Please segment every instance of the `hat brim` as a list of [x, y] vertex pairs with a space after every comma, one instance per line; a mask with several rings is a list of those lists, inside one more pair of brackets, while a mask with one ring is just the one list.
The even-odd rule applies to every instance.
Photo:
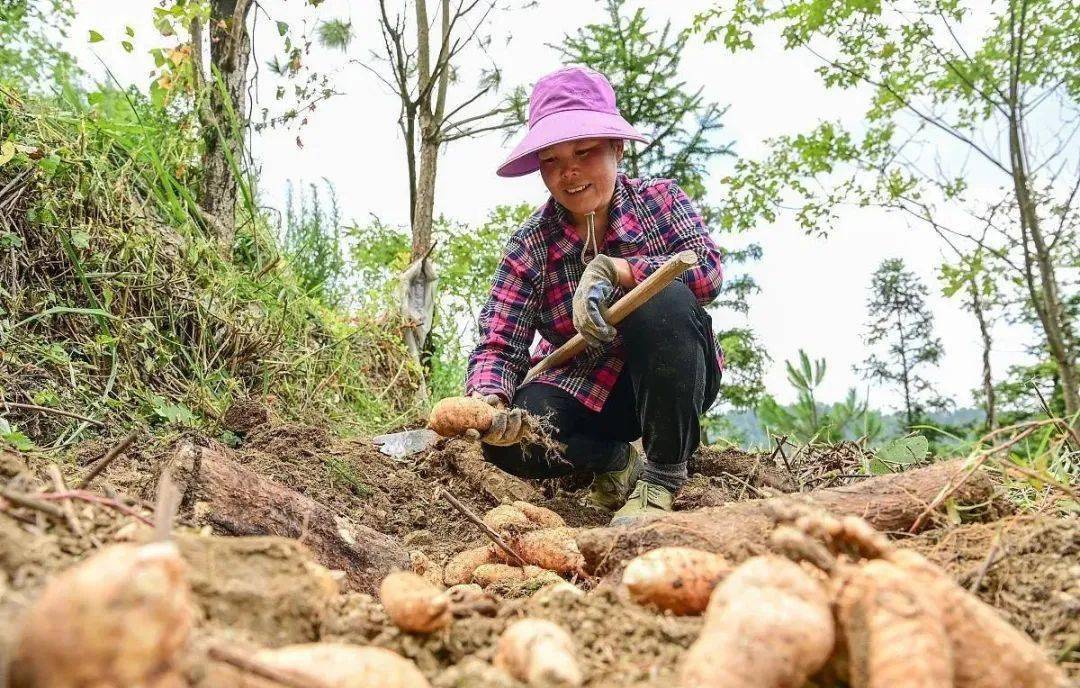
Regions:
[[591, 138], [606, 138], [631, 140], [647, 143], [648, 139], [627, 122], [621, 115], [587, 110], [565, 110], [548, 115], [534, 124], [523, 139], [514, 149], [503, 164], [497, 170], [497, 175], [504, 177], [514, 177], [526, 175], [540, 169], [538, 151], [553, 145], [569, 141]]

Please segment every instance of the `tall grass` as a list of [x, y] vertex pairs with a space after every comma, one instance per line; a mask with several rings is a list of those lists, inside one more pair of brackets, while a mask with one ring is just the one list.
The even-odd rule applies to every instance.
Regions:
[[[0, 167], [0, 400], [74, 411], [117, 427], [139, 420], [154, 423], [187, 423], [212, 427], [233, 399], [254, 395], [268, 400], [281, 417], [333, 424], [343, 431], [373, 432], [407, 420], [418, 372], [408, 361], [393, 321], [376, 321], [364, 312], [347, 317], [317, 296], [281, 257], [267, 218], [258, 213], [252, 190], [244, 187], [235, 254], [223, 257], [197, 206], [198, 132], [189, 115], [152, 106], [136, 93], [105, 89], [86, 95], [68, 89], [61, 102], [28, 99], [6, 89], [0, 92], [0, 139], [12, 155]], [[41, 411], [4, 411], [0, 411], [39, 444], [65, 444], [86, 435], [92, 426]]]

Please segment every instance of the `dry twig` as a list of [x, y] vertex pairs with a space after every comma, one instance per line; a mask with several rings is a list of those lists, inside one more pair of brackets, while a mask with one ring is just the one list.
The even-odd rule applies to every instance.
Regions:
[[91, 418], [74, 413], [62, 410], [30, 404], [19, 403], [3, 401], [0, 405], [5, 411], [9, 408], [37, 411], [37, 412], [68, 417], [92, 424], [98, 427], [105, 427], [104, 423]]
[[139, 434], [140, 430], [134, 430], [126, 436], [116, 445], [112, 448], [91, 468], [89, 472], [77, 485], [77, 489], [85, 489], [92, 480], [102, 472], [132, 444]]
[[[150, 520], [133, 509], [113, 499], [81, 490], [70, 490], [65, 492], [37, 495], [43, 500], [57, 500], [76, 499], [99, 504], [112, 508], [149, 526], [154, 526]], [[64, 516], [58, 509], [59, 518]], [[10, 499], [6, 491], [3, 496]]]
[[526, 566], [527, 562], [515, 551], [493, 530], [489, 527], [474, 513], [466, 506], [462, 503], [444, 487], [439, 486], [436, 490], [436, 499], [441, 495], [445, 497], [448, 502], [457, 509], [471, 522], [482, 530], [487, 537], [512, 558], [521, 566]]
[[[70, 500], [63, 500], [60, 504], [71, 531], [76, 535], [81, 537], [84, 533], [81, 525], [76, 516]], [[53, 485], [54, 492], [59, 493], [67, 492], [67, 488], [62, 475], [58, 467], [54, 464], [49, 464], [47, 470]]]
[[208, 654], [211, 659], [228, 664], [240, 670], [291, 688], [330, 688], [327, 684], [320, 680], [298, 674], [297, 672], [284, 670], [270, 666], [236, 650], [222, 645], [216, 645], [209, 648]]
[[61, 520], [65, 518], [63, 511], [53, 505], [40, 501], [33, 497], [4, 488], [0, 490], [0, 497], [18, 506], [28, 508], [39, 511], [56, 519]]

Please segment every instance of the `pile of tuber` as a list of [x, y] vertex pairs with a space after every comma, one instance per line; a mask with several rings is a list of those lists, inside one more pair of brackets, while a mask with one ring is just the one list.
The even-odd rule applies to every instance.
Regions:
[[[853, 686], [905, 685], [950, 686], [957, 688], [1062, 688], [1069, 683], [1061, 669], [1053, 664], [1039, 646], [1008, 623], [994, 609], [960, 587], [947, 573], [914, 551], [898, 548], [864, 521], [854, 516], [838, 519], [825, 513], [797, 511], [778, 515], [778, 520], [790, 522], [774, 531], [773, 543], [792, 557], [805, 559], [831, 574], [836, 593], [837, 616], [844, 639], [850, 648], [850, 672]], [[933, 648], [934, 657], [918, 657], [918, 663], [905, 661], [923, 648]], [[926, 679], [920, 683], [901, 683], [902, 678], [910, 681], [916, 674]]]

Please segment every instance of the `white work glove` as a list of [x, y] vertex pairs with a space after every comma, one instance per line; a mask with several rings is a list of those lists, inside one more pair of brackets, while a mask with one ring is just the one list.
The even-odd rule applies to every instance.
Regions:
[[500, 397], [494, 394], [484, 395], [475, 392], [472, 397], [482, 399], [497, 410], [493, 418], [491, 428], [482, 435], [478, 430], [470, 429], [466, 431], [465, 437], [474, 440], [478, 440], [493, 446], [507, 446], [519, 443], [523, 437], [526, 426], [522, 409], [518, 408], [507, 410]]

